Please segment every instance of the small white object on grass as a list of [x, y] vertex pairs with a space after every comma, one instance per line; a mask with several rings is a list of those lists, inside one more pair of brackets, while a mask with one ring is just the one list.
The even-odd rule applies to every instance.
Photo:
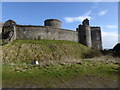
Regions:
[[37, 61], [35, 61], [35, 64], [38, 65], [40, 63]]
[[32, 60], [32, 64], [39, 65], [39, 62], [34, 60], [33, 62]]

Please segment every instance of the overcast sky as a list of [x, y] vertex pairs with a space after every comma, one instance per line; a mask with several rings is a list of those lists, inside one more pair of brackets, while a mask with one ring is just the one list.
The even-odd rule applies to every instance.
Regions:
[[34, 25], [44, 25], [44, 20], [47, 19], [51, 18], [54, 19], [58, 19], [62, 21], [62, 28], [66, 29], [75, 30], [80, 23], [81, 25], [82, 20], [86, 18], [89, 18], [91, 27], [92, 26], [100, 26], [102, 30], [102, 34], [103, 46], [105, 48], [112, 48], [118, 41], [118, 3], [116, 2], [73, 2], [75, 3], [71, 2], [35, 2], [3, 2], [2, 5], [2, 21], [4, 22], [9, 19], [11, 19], [18, 23], [16, 24]]

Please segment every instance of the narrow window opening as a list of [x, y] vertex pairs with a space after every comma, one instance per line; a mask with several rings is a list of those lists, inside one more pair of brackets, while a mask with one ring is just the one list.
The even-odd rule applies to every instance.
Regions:
[[86, 35], [84, 35], [84, 39], [86, 39]]

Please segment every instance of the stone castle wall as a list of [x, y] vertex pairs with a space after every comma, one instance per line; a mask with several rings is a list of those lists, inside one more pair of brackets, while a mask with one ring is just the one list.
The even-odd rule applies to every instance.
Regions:
[[91, 35], [92, 43], [92, 47], [96, 48], [97, 50], [97, 48], [102, 49], [102, 42], [101, 35], [101, 31], [100, 27], [91, 27]]
[[75, 29], [77, 30], [75, 31], [65, 29], [61, 29], [61, 21], [54, 19], [48, 19], [44, 22], [45, 24], [45, 26], [26, 25], [21, 25], [15, 24], [17, 23], [11, 20], [9, 20], [5, 22], [2, 31], [3, 29], [2, 34], [2, 39], [8, 40], [8, 42], [10, 42], [17, 39], [20, 40], [25, 40], [23, 39], [32, 40], [48, 39], [53, 40], [65, 40], [72, 41], [76, 42], [81, 43], [91, 48], [91, 47], [93, 48], [100, 49], [101, 51], [102, 47], [101, 32], [101, 31], [100, 27], [90, 27], [89, 25], [89, 21], [90, 20], [86, 19], [83, 21], [83, 25], [79, 25], [79, 27]]
[[79, 42], [89, 47], [92, 47], [91, 34], [91, 30], [90, 26], [86, 25], [82, 26], [84, 25], [79, 25], [78, 31], [79, 33]]
[[78, 32], [64, 29], [50, 27], [48, 26], [36, 26], [22, 25], [17, 25], [16, 28], [16, 39], [29, 39], [27, 40], [31, 39], [29, 40], [36, 39], [45, 39], [60, 40], [66, 40], [71, 41], [78, 42]]

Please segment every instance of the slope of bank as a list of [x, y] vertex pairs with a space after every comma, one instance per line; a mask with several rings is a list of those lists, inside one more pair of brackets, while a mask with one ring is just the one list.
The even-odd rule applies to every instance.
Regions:
[[79, 43], [67, 41], [61, 40], [17, 40], [13, 42], [5, 45], [2, 47], [3, 53], [3, 63], [25, 63], [30, 64], [33, 60], [39, 61], [40, 65], [53, 64], [59, 63], [76, 62], [80, 60], [80, 59], [89, 58], [100, 55], [100, 52], [93, 49], [91, 49]]

